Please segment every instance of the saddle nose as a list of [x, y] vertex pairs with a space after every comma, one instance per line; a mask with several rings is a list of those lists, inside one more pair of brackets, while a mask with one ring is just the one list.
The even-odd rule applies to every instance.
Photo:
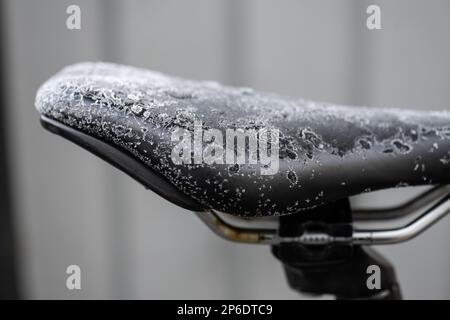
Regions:
[[395, 187], [450, 183], [450, 115], [449, 111], [429, 112], [340, 106], [299, 99], [293, 99], [243, 88], [226, 87], [216, 83], [185, 80], [142, 69], [106, 63], [82, 63], [67, 67], [43, 84], [36, 95], [36, 105], [45, 127], [75, 142], [113, 164], [165, 198], [185, 208], [196, 211], [210, 209], [242, 216], [262, 216], [294, 214], [317, 207], [325, 203], [369, 191]]

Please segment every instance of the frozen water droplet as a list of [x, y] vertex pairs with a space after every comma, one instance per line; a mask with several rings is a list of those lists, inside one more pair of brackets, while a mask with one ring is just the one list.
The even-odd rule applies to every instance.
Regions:
[[239, 172], [240, 167], [239, 164], [234, 164], [234, 165], [228, 168], [228, 171], [232, 174]]
[[143, 109], [142, 106], [138, 105], [134, 105], [131, 107], [131, 111], [136, 114], [140, 114], [141, 113]]
[[363, 149], [369, 150], [371, 148], [372, 144], [369, 140], [362, 138], [358, 140], [358, 142]]
[[397, 140], [392, 141], [392, 143], [391, 143], [400, 153], [405, 154], [409, 153], [411, 151], [412, 147], [406, 143], [402, 141], [397, 139]]
[[294, 171], [290, 170], [287, 175], [288, 180], [293, 184], [296, 184], [298, 179], [296, 173]]

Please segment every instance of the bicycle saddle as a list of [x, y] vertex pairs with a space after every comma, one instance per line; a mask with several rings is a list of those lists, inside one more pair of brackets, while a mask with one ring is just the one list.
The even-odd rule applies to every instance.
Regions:
[[[103, 158], [173, 203], [194, 211], [213, 209], [238, 216], [261, 216], [293, 214], [319, 206], [325, 203], [369, 191], [402, 186], [450, 183], [450, 115], [448, 111], [428, 112], [358, 107], [348, 107], [288, 98], [244, 88], [225, 87], [216, 83], [185, 80], [142, 69], [106, 63], [81, 63], [67, 67], [43, 84], [36, 95], [36, 104], [44, 127], [71, 140]], [[226, 141], [227, 130], [241, 130], [251, 134], [269, 132], [266, 141], [258, 134], [259, 146], [278, 141], [278, 156], [269, 163], [234, 163], [225, 161], [213, 163], [200, 162], [178, 163], [173, 161], [174, 148], [181, 140], [173, 141], [173, 134], [178, 128], [192, 135], [194, 149], [191, 154], [175, 153], [190, 158], [199, 146], [205, 152], [211, 144], [218, 146]], [[200, 125], [200, 135], [211, 129], [219, 130], [223, 135], [223, 142], [216, 137], [195, 142], [196, 123]], [[244, 151], [250, 149], [247, 141]], [[272, 148], [268, 155], [276, 154]], [[271, 169], [270, 175], [262, 172]]]

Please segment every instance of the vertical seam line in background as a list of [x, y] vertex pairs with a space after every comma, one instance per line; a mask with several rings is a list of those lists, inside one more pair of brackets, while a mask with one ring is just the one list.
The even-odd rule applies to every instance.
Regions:
[[[111, 290], [110, 294], [112, 299], [131, 298], [134, 291], [131, 273], [131, 245], [130, 236], [131, 230], [129, 226], [133, 223], [130, 219], [134, 216], [127, 213], [130, 204], [129, 197], [119, 177], [109, 174], [109, 168], [105, 168], [101, 172], [101, 179], [103, 180], [105, 188], [104, 198], [106, 203], [107, 213], [106, 219], [108, 244], [109, 248], [109, 266], [112, 279], [110, 279]], [[122, 15], [119, 14], [120, 10], [126, 8], [121, 8], [121, 3], [115, 0], [98, 2], [98, 10], [102, 12], [101, 19], [100, 40], [101, 49], [100, 54], [104, 61], [108, 62], [119, 63], [121, 56], [121, 38], [122, 34], [120, 30]]]
[[8, 112], [6, 108], [10, 107], [10, 98], [6, 95], [10, 92], [8, 82], [6, 76], [10, 71], [9, 63], [5, 60], [9, 59], [9, 49], [7, 52], [9, 41], [8, 30], [10, 29], [8, 23], [9, 20], [6, 13], [7, 7], [4, 1], [0, 1], [0, 42], [3, 48], [0, 52], [0, 63], [2, 72], [0, 76], [0, 94], [2, 106], [0, 106], [0, 263], [0, 299], [18, 299], [20, 296], [18, 285], [16, 253], [17, 245], [16, 247], [14, 221], [14, 208], [12, 200], [11, 171], [11, 162], [8, 141], [8, 125], [6, 120], [8, 116]]

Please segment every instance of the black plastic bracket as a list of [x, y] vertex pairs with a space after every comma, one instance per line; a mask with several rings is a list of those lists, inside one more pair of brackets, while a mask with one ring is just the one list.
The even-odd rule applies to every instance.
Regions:
[[[291, 288], [300, 292], [318, 295], [327, 294], [335, 295], [337, 299], [401, 299], [400, 290], [396, 278], [394, 269], [390, 263], [371, 248], [345, 244], [335, 244], [306, 246], [296, 243], [284, 243], [272, 246], [272, 253], [283, 263], [288, 282]], [[316, 209], [297, 215], [288, 216], [280, 218], [279, 235], [287, 237], [292, 236], [298, 236], [306, 232], [317, 231], [326, 233], [335, 236], [349, 237], [352, 233], [352, 216], [349, 201], [346, 199], [325, 205]], [[374, 265], [379, 268], [380, 278], [380, 285], [377, 289], [367, 285], [367, 281], [371, 275], [368, 271], [368, 267]]]

